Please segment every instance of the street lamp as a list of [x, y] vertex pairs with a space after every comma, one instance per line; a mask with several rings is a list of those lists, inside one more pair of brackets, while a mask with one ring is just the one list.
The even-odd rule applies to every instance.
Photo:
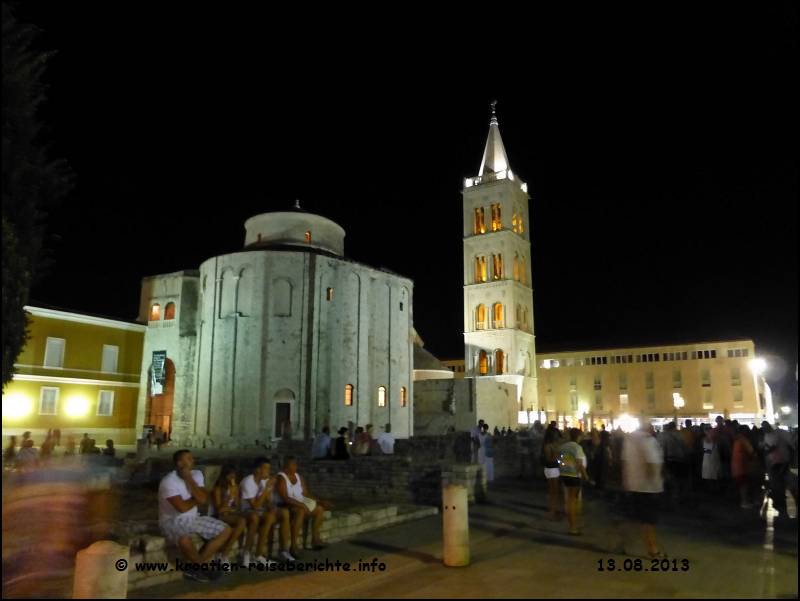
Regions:
[[789, 406], [783, 406], [782, 405], [781, 410], [784, 415], [788, 415], [791, 411], [791, 407]]
[[685, 401], [682, 397], [681, 394], [677, 392], [673, 392], [674, 419], [676, 426], [678, 422], [678, 414], [679, 410], [685, 406]]
[[762, 358], [753, 358], [749, 363], [749, 367], [752, 372], [756, 375], [761, 375], [766, 370], [767, 366], [766, 361]]

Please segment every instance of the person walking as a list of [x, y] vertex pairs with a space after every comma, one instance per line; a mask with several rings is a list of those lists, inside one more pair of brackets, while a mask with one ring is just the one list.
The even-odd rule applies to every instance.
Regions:
[[543, 466], [544, 475], [547, 483], [548, 515], [551, 519], [555, 520], [559, 519], [563, 513], [561, 510], [559, 481], [560, 473], [558, 460], [560, 441], [557, 430], [548, 427], [544, 436], [543, 446], [540, 454], [541, 462]]
[[627, 436], [623, 444], [623, 486], [628, 496], [628, 513], [631, 520], [640, 524], [642, 533], [649, 557], [653, 559], [665, 559], [666, 555], [658, 546], [656, 532], [658, 517], [659, 496], [663, 491], [663, 453], [654, 435], [650, 424], [643, 423], [641, 427]]
[[578, 528], [578, 499], [580, 494], [582, 478], [591, 482], [586, 469], [587, 461], [586, 455], [578, 442], [581, 434], [580, 430], [572, 427], [569, 431], [569, 441], [563, 444], [559, 450], [559, 464], [560, 480], [564, 487], [566, 502], [566, 510], [569, 526], [569, 535], [580, 535], [581, 533]]

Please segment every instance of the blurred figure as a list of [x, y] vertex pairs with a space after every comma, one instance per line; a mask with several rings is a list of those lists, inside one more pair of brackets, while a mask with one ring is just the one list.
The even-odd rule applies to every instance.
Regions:
[[611, 437], [609, 432], [604, 429], [600, 432], [598, 446], [595, 452], [595, 473], [592, 475], [596, 483], [596, 488], [600, 491], [604, 491], [608, 479], [611, 471], [612, 462]]
[[763, 447], [766, 459], [766, 464], [769, 482], [769, 487], [774, 509], [778, 512], [779, 517], [787, 517], [786, 496], [786, 479], [791, 457], [790, 444], [788, 433], [782, 430], [773, 428], [768, 422], [764, 421], [761, 426], [764, 433]]
[[673, 499], [676, 503], [683, 498], [683, 490], [687, 475], [688, 466], [687, 461], [687, 449], [684, 442], [684, 438], [678, 431], [674, 422], [665, 424], [662, 439], [662, 445], [664, 450], [665, 460], [665, 477]]
[[333, 453], [332, 458], [336, 460], [346, 460], [350, 458], [350, 455], [348, 447], [347, 435], [349, 431], [347, 427], [341, 427], [338, 431], [338, 436], [334, 443]]
[[384, 431], [379, 434], [377, 438], [377, 442], [381, 452], [385, 455], [393, 455], [395, 442], [394, 436], [391, 433], [391, 424], [387, 423], [384, 428]]
[[3, 458], [4, 464], [9, 465], [13, 465], [16, 459], [17, 453], [17, 437], [13, 435], [9, 439], [9, 443], [8, 447], [4, 451]]
[[106, 441], [106, 446], [101, 453], [105, 456], [115, 457], [116, 451], [113, 440], [108, 438]]
[[748, 438], [747, 434], [750, 430], [745, 426], [740, 426], [737, 433], [733, 446], [731, 470], [733, 478], [739, 492], [740, 500], [740, 507], [743, 509], [749, 509], [753, 507], [749, 493], [752, 469], [751, 465], [755, 458], [755, 452]]
[[17, 468], [23, 471], [27, 471], [37, 468], [39, 463], [38, 454], [34, 446], [33, 440], [29, 438], [23, 442], [22, 447], [17, 455], [16, 462]]
[[332, 441], [330, 435], [330, 430], [328, 426], [324, 426], [319, 434], [317, 434], [312, 444], [312, 449], [311, 456], [312, 460], [329, 459], [332, 453], [331, 445]]
[[720, 477], [720, 462], [718, 446], [715, 441], [714, 433], [710, 426], [704, 425], [704, 438], [702, 443], [703, 453], [702, 472], [701, 474], [705, 490], [714, 493], [718, 492], [718, 481]]
[[91, 445], [91, 442], [89, 438], [88, 433], [84, 433], [82, 438], [80, 442], [80, 451], [79, 449], [80, 454], [84, 454], [88, 453]]
[[[353, 454], [362, 456], [370, 454], [370, 451], [372, 439], [369, 431], [365, 431], [364, 427], [356, 427], [356, 435], [354, 445], [354, 450]], [[367, 427], [369, 430], [370, 426]]]
[[[231, 527], [232, 533], [225, 545], [220, 551], [223, 561], [228, 561], [233, 544], [240, 538], [247, 528], [247, 516], [242, 510], [236, 471], [235, 467], [231, 465], [224, 465], [211, 493], [211, 501], [209, 505], [209, 515], [223, 521]], [[248, 557], [246, 562], [242, 556], [242, 563], [247, 566], [250, 562]]]
[[65, 456], [71, 456], [75, 455], [76, 444], [74, 436], [68, 435], [66, 440], [65, 449]]
[[481, 464], [485, 471], [487, 482], [493, 482], [494, 478], [493, 447], [493, 443], [492, 436], [489, 432], [489, 428], [488, 424], [484, 424], [483, 429], [483, 433], [480, 439], [481, 449], [483, 452], [483, 463]]
[[643, 423], [640, 429], [629, 434], [624, 441], [622, 461], [623, 467], [623, 486], [628, 495], [630, 519], [641, 524], [642, 534], [650, 557], [654, 559], [662, 559], [667, 557], [658, 547], [655, 527], [658, 520], [658, 508], [659, 496], [663, 491], [663, 479], [662, 475], [663, 453], [652, 433], [652, 425]]

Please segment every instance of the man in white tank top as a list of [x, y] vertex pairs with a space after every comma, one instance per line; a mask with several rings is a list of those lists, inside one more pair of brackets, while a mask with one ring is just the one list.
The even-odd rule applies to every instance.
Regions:
[[276, 498], [276, 504], [287, 507], [291, 514], [291, 544], [290, 553], [297, 558], [297, 540], [304, 521], [306, 517], [312, 517], [312, 548], [317, 551], [326, 547], [321, 541], [320, 532], [321, 526], [324, 519], [324, 508], [317, 500], [309, 495], [302, 478], [297, 472], [297, 460], [292, 456], [287, 456], [284, 461], [284, 470], [277, 475]]

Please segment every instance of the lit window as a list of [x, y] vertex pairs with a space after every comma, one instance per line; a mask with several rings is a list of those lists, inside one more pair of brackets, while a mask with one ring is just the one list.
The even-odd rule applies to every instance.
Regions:
[[485, 329], [486, 317], [486, 310], [484, 304], [479, 304], [476, 310], [476, 329], [481, 330]]
[[40, 392], [40, 398], [39, 415], [57, 415], [57, 405], [60, 389], [56, 387], [41, 387]]
[[326, 293], [326, 297], [327, 301], [332, 301], [333, 297], [334, 291], [332, 287], [328, 287]]
[[406, 407], [407, 403], [407, 390], [405, 387], [401, 387], [400, 392], [400, 406], [402, 407]]
[[523, 232], [524, 234], [524, 222], [522, 210], [520, 209], [518, 217], [518, 233], [522, 234]]
[[498, 375], [505, 373], [504, 351], [498, 349], [495, 354], [495, 370]]
[[151, 321], [157, 321], [161, 319], [161, 308], [160, 304], [153, 304], [151, 307], [149, 319]]
[[619, 397], [619, 402], [621, 406], [627, 406], [629, 401], [629, 399], [628, 394], [620, 394]]
[[46, 345], [43, 366], [59, 368], [63, 367], [65, 346], [65, 339], [48, 337], [46, 341]]
[[503, 268], [502, 255], [496, 254], [498, 255], [493, 255], [493, 279], [496, 280], [503, 278]]
[[515, 209], [512, 215], [512, 231], [516, 233], [517, 231], [517, 214], [516, 209]]
[[174, 302], [169, 302], [165, 307], [164, 316], [164, 320], [175, 320], [175, 313], [176, 307]]
[[520, 275], [522, 284], [526, 284], [527, 273], [526, 268], [526, 262], [524, 256], [520, 258]]
[[499, 203], [495, 203], [491, 205], [492, 225], [492, 232], [502, 230], [501, 207]]
[[480, 375], [488, 375], [488, 358], [487, 353], [482, 349], [479, 354], [479, 371]]
[[114, 391], [110, 390], [101, 390], [99, 393], [97, 416], [113, 416], [114, 395]]
[[504, 327], [503, 320], [503, 307], [501, 303], [496, 303], [493, 308], [494, 320], [494, 328], [500, 329]]
[[484, 215], [484, 207], [479, 207], [474, 210], [475, 213], [474, 218], [474, 234], [484, 234], [486, 231]]
[[378, 407], [385, 407], [386, 405], [386, 389], [384, 386], [380, 386], [379, 388], [378, 386]]
[[344, 405], [347, 406], [353, 406], [353, 387], [350, 383], [345, 386]]
[[117, 372], [118, 362], [119, 347], [114, 345], [103, 345], [101, 368], [102, 372], [113, 373]]
[[305, 233], [305, 240], [307, 243], [311, 243], [312, 239], [311, 232], [312, 231], [308, 230]]
[[520, 279], [520, 271], [519, 258], [518, 254], [515, 253], [513, 265], [513, 276], [515, 281], [519, 281]]

